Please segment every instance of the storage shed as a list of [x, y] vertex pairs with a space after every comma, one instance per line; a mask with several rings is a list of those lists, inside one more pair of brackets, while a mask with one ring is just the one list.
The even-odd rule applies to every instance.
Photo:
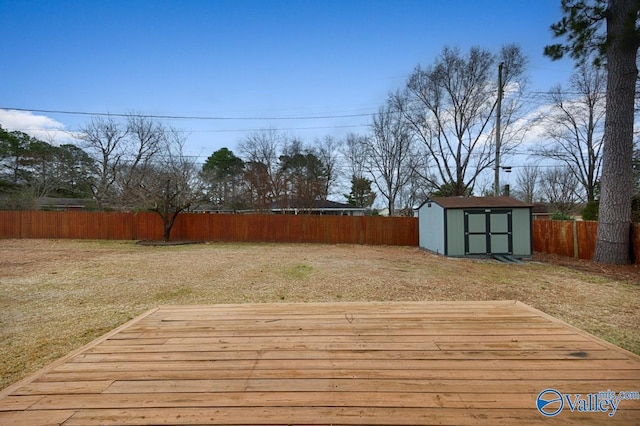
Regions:
[[532, 205], [509, 197], [432, 197], [419, 206], [419, 247], [441, 254], [458, 257], [469, 256], [507, 256], [517, 258], [529, 258], [532, 254]]

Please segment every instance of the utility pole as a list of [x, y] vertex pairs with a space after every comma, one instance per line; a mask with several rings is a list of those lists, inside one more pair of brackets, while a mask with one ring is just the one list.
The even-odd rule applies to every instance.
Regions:
[[500, 159], [501, 137], [501, 104], [503, 95], [502, 78], [503, 63], [501, 62], [498, 68], [498, 94], [496, 108], [496, 141], [495, 164], [495, 172], [494, 193], [495, 197], [500, 195]]

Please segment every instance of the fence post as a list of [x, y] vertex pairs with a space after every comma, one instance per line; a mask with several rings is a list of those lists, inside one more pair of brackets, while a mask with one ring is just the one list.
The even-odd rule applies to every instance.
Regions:
[[579, 258], [579, 248], [577, 230], [577, 221], [573, 220], [573, 236], [574, 256], [575, 258]]

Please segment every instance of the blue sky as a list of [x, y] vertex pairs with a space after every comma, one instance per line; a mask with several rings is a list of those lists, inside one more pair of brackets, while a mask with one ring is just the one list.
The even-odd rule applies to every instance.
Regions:
[[[309, 142], [325, 135], [341, 138], [348, 132], [364, 132], [371, 116], [385, 100], [388, 93], [401, 87], [416, 64], [430, 65], [445, 46], [457, 46], [464, 51], [473, 45], [497, 51], [502, 44], [517, 42], [529, 59], [530, 92], [545, 91], [555, 84], [566, 84], [574, 66], [570, 61], [553, 62], [542, 56], [542, 48], [553, 41], [548, 25], [560, 19], [560, 0], [481, 0], [297, 1], [131, 0], [126, 1], [0, 0], [0, 50], [3, 62], [0, 71], [0, 108], [11, 109], [120, 113], [138, 112], [155, 115], [247, 118], [240, 120], [168, 120], [169, 124], [188, 133], [189, 154], [205, 157], [225, 145], [232, 149], [253, 129], [275, 127]], [[42, 112], [24, 113], [0, 111], [0, 123], [4, 128], [31, 131], [44, 128], [75, 131], [89, 120], [88, 116]], [[349, 116], [317, 119], [293, 119], [307, 116]]]

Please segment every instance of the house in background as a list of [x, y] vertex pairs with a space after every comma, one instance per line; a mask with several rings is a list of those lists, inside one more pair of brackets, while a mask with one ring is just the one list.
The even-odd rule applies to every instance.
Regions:
[[551, 220], [551, 213], [548, 204], [540, 202], [534, 203], [533, 204], [532, 210], [533, 220]]
[[67, 198], [41, 197], [36, 200], [35, 204], [36, 210], [55, 211], [80, 211], [95, 210], [97, 209], [97, 205], [96, 201], [91, 199], [71, 198]]
[[359, 208], [347, 204], [326, 200], [314, 200], [310, 202], [298, 202], [291, 200], [293, 201], [285, 202], [275, 203], [270, 207], [269, 212], [276, 214], [292, 214], [296, 215], [300, 214], [323, 215], [358, 216], [364, 216], [367, 210], [366, 208]]
[[532, 205], [509, 197], [432, 197], [419, 206], [419, 246], [436, 253], [457, 257], [474, 256], [480, 257], [511, 256], [518, 258], [530, 258], [532, 254]]

